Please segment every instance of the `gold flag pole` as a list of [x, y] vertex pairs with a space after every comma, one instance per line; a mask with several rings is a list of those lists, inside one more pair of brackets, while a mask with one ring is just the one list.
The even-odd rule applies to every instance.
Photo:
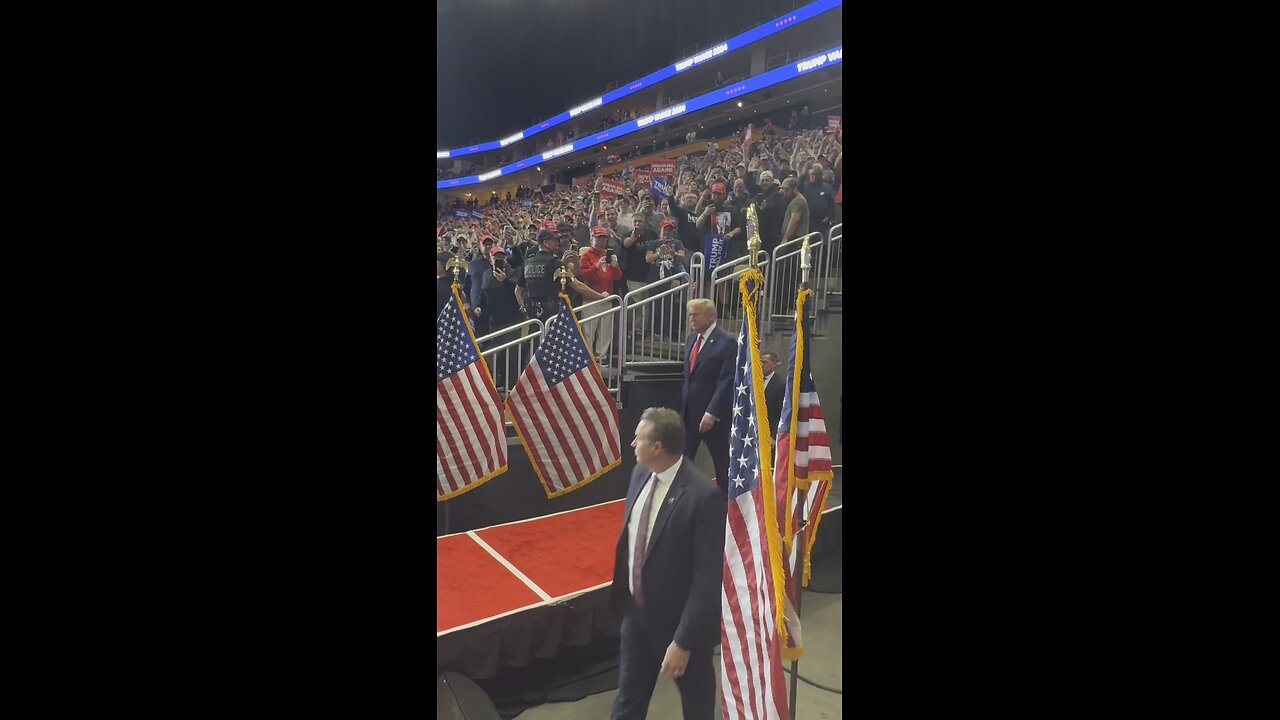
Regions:
[[812, 289], [809, 284], [810, 260], [810, 250], [808, 236], [803, 239], [801, 255], [801, 286], [808, 289]]
[[467, 262], [457, 255], [454, 255], [446, 264], [446, 270], [451, 270], [453, 273], [453, 285], [460, 285], [459, 273], [466, 270]]
[[[460, 273], [466, 270], [467, 264], [465, 260], [455, 253], [445, 265], [447, 271], [452, 271], [453, 275], [452, 287], [457, 288], [460, 295]], [[444, 533], [449, 534], [449, 503], [445, 503], [444, 514]], [[465, 311], [463, 307], [459, 306], [459, 312], [465, 316]]]
[[757, 268], [757, 254], [762, 244], [758, 229], [758, 217], [755, 204], [752, 203], [748, 206], [747, 211], [749, 234], [748, 246], [749, 254], [749, 267], [754, 269]]

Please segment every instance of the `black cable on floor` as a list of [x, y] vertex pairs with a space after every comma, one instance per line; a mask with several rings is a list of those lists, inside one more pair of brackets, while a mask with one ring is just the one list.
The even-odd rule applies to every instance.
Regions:
[[[803, 682], [820, 689], [842, 695], [842, 690], [825, 686], [815, 682], [797, 673], [796, 677]], [[784, 665], [783, 670], [790, 675], [790, 669]]]
[[[829, 687], [815, 682], [797, 673], [796, 677], [800, 680], [814, 687], [827, 691], [842, 695], [842, 690]], [[713, 651], [713, 657], [721, 656], [721, 649], [718, 645]], [[784, 662], [783, 671], [790, 674], [790, 668]]]

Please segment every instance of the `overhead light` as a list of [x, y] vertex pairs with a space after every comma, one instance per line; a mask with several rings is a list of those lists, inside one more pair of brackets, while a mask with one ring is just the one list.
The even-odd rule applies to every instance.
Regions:
[[743, 106], [743, 102], [740, 100], [738, 100], [736, 104], [737, 104], [737, 107], [741, 107]]
[[537, 166], [536, 169], [538, 171], [540, 171], [540, 166]]

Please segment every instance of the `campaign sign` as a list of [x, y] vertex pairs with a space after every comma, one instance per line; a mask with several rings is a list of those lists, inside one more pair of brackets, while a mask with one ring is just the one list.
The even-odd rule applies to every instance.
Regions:
[[706, 259], [706, 272], [710, 273], [724, 261], [726, 253], [726, 242], [723, 234], [707, 234], [705, 238], [704, 254]]
[[664, 199], [667, 197], [667, 193], [665, 184], [663, 180], [659, 178], [653, 178], [651, 188], [655, 196]]
[[635, 179], [635, 184], [638, 186], [642, 186], [647, 187], [651, 186], [651, 171], [635, 171], [634, 175]]
[[656, 160], [651, 163], [651, 170], [654, 175], [663, 176], [669, 175], [673, 173], [675, 168], [675, 160]]
[[836, 130], [841, 124], [842, 116], [836, 115], [828, 115], [828, 129], [832, 131]]
[[621, 195], [624, 191], [625, 187], [623, 182], [619, 180], [607, 179], [601, 181], [600, 191], [602, 195], [616, 196]]
[[455, 212], [455, 216], [459, 218], [466, 218], [470, 217], [470, 211], [463, 209], [456, 209]]

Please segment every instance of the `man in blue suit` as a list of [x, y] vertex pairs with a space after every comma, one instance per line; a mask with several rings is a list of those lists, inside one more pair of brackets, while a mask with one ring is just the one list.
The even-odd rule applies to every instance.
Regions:
[[612, 599], [622, 613], [619, 687], [611, 715], [612, 720], [644, 720], [659, 673], [673, 679], [680, 691], [684, 720], [713, 720], [717, 695], [712, 652], [720, 640], [721, 594], [727, 505], [725, 497], [689, 459], [682, 456], [684, 428], [676, 410], [651, 407], [643, 412], [632, 443], [637, 463], [632, 474], [624, 509], [624, 524], [616, 546]]
[[716, 474], [715, 481], [728, 496], [728, 459], [733, 393], [733, 384], [737, 347], [733, 337], [717, 326], [716, 307], [711, 299], [699, 298], [688, 302], [688, 316], [692, 333], [686, 344], [686, 358], [683, 371], [682, 414], [685, 430], [684, 456], [693, 460], [701, 442], [705, 440], [714, 464]]

